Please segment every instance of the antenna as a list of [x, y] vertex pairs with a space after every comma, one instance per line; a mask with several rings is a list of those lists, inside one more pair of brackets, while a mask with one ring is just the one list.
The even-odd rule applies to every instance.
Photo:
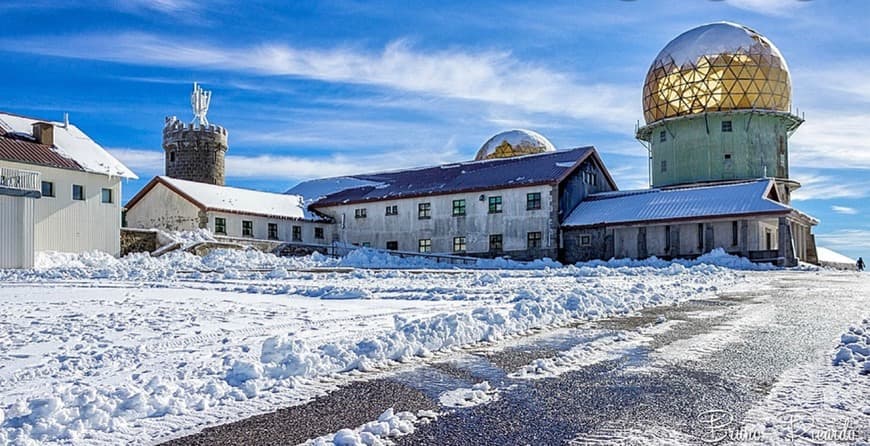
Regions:
[[207, 91], [202, 89], [197, 82], [194, 82], [193, 87], [193, 91], [191, 95], [191, 104], [194, 114], [194, 119], [192, 123], [197, 123], [201, 126], [208, 126], [208, 121], [206, 117], [209, 107], [211, 96], [211, 91]]

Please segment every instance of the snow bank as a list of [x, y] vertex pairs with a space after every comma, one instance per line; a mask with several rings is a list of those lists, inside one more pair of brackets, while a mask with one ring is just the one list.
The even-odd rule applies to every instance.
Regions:
[[595, 260], [575, 264], [579, 267], [596, 267], [603, 266], [611, 268], [622, 267], [628, 267], [632, 268], [645, 267], [662, 269], [673, 268], [676, 264], [684, 267], [709, 266], [715, 266], [738, 270], [759, 271], [775, 270], [779, 268], [771, 264], [765, 263], [755, 263], [746, 258], [729, 254], [721, 248], [717, 248], [692, 260], [684, 259], [664, 260], [653, 256], [649, 258], [640, 260], [632, 259], [612, 259], [607, 261]]
[[857, 260], [846, 256], [825, 247], [816, 247], [819, 263], [824, 266], [841, 269], [856, 269]]
[[335, 433], [323, 436], [316, 439], [309, 440], [303, 444], [307, 446], [384, 446], [393, 443], [388, 440], [411, 434], [416, 430], [415, 425], [428, 423], [438, 418], [438, 414], [432, 411], [422, 410], [415, 414], [410, 412], [395, 412], [392, 407], [380, 415], [377, 420], [365, 424], [355, 429], [343, 429]]
[[863, 320], [861, 324], [850, 326], [849, 329], [840, 336], [840, 343], [834, 356], [833, 363], [835, 366], [850, 365], [862, 367], [862, 373], [870, 373], [870, 318]]
[[497, 399], [499, 392], [486, 381], [483, 382], [475, 384], [470, 388], [461, 388], [443, 392], [439, 397], [439, 401], [442, 406], [453, 408], [467, 408], [489, 403]]

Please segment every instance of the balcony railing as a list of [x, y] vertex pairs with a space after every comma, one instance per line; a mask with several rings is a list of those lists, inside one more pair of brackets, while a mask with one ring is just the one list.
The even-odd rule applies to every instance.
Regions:
[[0, 167], [0, 188], [14, 189], [26, 191], [41, 191], [40, 173], [39, 172], [16, 169], [12, 168]]

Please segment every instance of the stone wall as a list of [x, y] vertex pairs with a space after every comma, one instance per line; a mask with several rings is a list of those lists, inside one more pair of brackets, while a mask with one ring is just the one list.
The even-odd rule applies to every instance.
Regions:
[[149, 230], [126, 228], [122, 228], [120, 233], [121, 241], [121, 257], [133, 252], [154, 252], [158, 247], [157, 234], [157, 230]]
[[225, 154], [228, 148], [227, 129], [216, 125], [202, 126], [183, 123], [173, 116], [167, 118], [163, 133], [163, 147], [165, 151], [165, 172], [167, 176], [174, 178], [218, 185], [225, 185]]

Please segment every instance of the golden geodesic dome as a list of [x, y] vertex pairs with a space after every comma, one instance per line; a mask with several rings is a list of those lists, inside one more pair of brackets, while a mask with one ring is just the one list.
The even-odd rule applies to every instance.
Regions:
[[485, 142], [476, 155], [475, 160], [482, 160], [504, 158], [532, 154], [555, 151], [555, 147], [547, 138], [540, 134], [530, 130], [517, 129], [502, 132], [495, 135]]
[[744, 109], [759, 109], [789, 112], [791, 104], [791, 92], [790, 77], [786, 61], [771, 41], [748, 27], [728, 22], [721, 22], [704, 25], [685, 32], [674, 39], [664, 47], [653, 62], [648, 72], [643, 91], [644, 118], [647, 124], [666, 118], [705, 112]]

